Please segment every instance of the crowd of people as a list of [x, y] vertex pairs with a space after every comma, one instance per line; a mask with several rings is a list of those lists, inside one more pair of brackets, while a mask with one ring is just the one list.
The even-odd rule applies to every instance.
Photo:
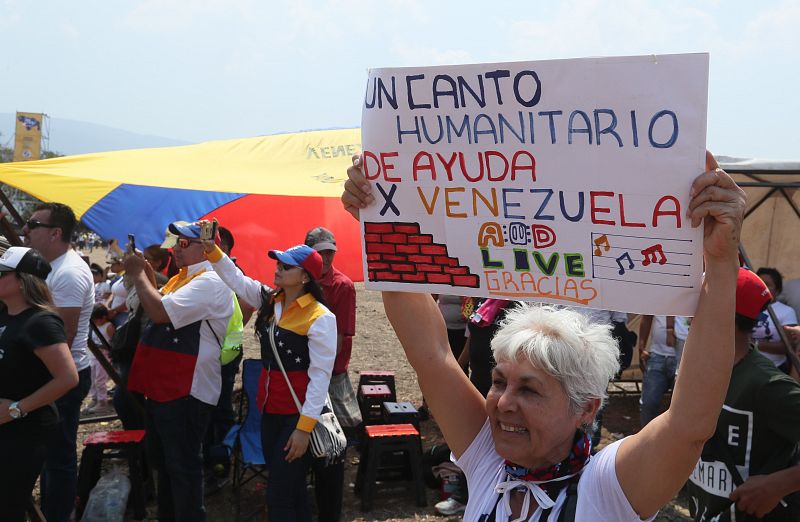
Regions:
[[[304, 478], [313, 466], [321, 520], [339, 520], [344, 479], [344, 454], [332, 459], [314, 459], [308, 451], [309, 437], [328, 398], [342, 425], [353, 434], [362, 421], [348, 372], [355, 323], [355, 289], [352, 281], [335, 267], [336, 238], [322, 226], [309, 231], [304, 243], [283, 251], [271, 250], [268, 255], [278, 261], [274, 280], [262, 283], [246, 277], [231, 255], [235, 237], [222, 226], [213, 237], [205, 238], [203, 224], [180, 221], [169, 224], [163, 244], [149, 246], [141, 252], [125, 252], [116, 241], [109, 241], [105, 267], [87, 262], [71, 244], [78, 220], [66, 204], [40, 204], [22, 229], [25, 247], [10, 247], [0, 260], [0, 300], [6, 305], [0, 323], [0, 506], [3, 520], [24, 520], [35, 482], [40, 476], [41, 510], [48, 521], [69, 521], [75, 516], [77, 480], [77, 433], [80, 416], [116, 413], [125, 429], [146, 429], [147, 466], [156, 473], [158, 518], [162, 520], [205, 520], [204, 488], [223, 485], [230, 472], [230, 454], [222, 442], [235, 420], [232, 393], [242, 358], [243, 332], [252, 315], [262, 346], [263, 372], [259, 395], [263, 415], [262, 443], [272, 476], [286, 476], [287, 480], [272, 480], [267, 499], [271, 520], [311, 519]], [[271, 338], [276, 339], [289, 377], [284, 381], [269, 347]], [[102, 360], [110, 359], [119, 378], [110, 401], [107, 375]], [[301, 403], [299, 408], [292, 402], [292, 391]]]
[[[745, 206], [743, 193], [708, 154], [706, 171], [695, 180], [689, 214], [694, 227], [704, 222], [705, 276], [695, 317], [643, 317], [637, 335], [627, 330], [630, 317], [616, 312], [457, 296], [383, 292], [384, 307], [424, 393], [424, 411], [430, 409], [462, 474], [458, 490], [435, 508], [442, 514], [463, 513], [467, 521], [543, 520], [650, 520], [685, 484], [695, 521], [800, 520], [800, 387], [782, 336], [767, 309], [768, 304], [793, 345], [800, 339], [795, 310], [777, 300], [784, 284], [778, 269], [740, 269], [737, 248]], [[309, 449], [311, 434], [324, 412], [332, 411], [352, 441], [357, 442], [362, 421], [348, 370], [355, 327], [356, 294], [353, 282], [333, 265], [338, 245], [331, 231], [317, 226], [292, 248], [267, 251], [277, 268], [271, 281], [255, 281], [236, 264], [234, 235], [221, 223], [178, 221], [168, 224], [163, 242], [135, 252], [109, 240], [105, 266], [88, 262], [71, 246], [78, 223], [70, 207], [57, 203], [39, 204], [23, 228], [24, 246], [8, 248], [0, 263], [0, 451], [0, 511], [2, 520], [25, 520], [35, 482], [40, 478], [41, 510], [48, 521], [69, 521], [76, 508], [78, 423], [81, 415], [117, 414], [124, 428], [146, 430], [147, 467], [155, 472], [158, 520], [205, 521], [204, 490], [224, 485], [230, 473], [230, 456], [222, 441], [235, 421], [232, 393], [243, 355], [243, 337], [250, 322], [259, 342], [262, 367], [256, 407], [262, 412], [261, 445], [270, 476], [266, 497], [270, 521], [311, 521], [308, 475], [313, 473], [319, 521], [341, 520], [345, 465], [344, 454], [316, 458]], [[641, 431], [597, 450], [609, 382], [619, 376], [637, 346], [642, 375]], [[356, 157], [342, 196], [344, 207], [355, 216], [374, 199]], [[116, 384], [111, 395], [105, 358], [113, 362]]]

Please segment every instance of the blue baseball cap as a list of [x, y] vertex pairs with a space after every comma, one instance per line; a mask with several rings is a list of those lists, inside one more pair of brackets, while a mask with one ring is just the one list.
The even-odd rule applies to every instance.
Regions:
[[288, 265], [301, 267], [305, 270], [316, 280], [320, 279], [322, 275], [322, 267], [323, 263], [321, 255], [314, 249], [304, 244], [289, 248], [285, 251], [275, 250], [268, 251], [268, 256]]
[[177, 221], [170, 224], [168, 228], [169, 232], [175, 235], [193, 239], [197, 239], [201, 237], [201, 231], [200, 226], [196, 223], [189, 223], [182, 221]]

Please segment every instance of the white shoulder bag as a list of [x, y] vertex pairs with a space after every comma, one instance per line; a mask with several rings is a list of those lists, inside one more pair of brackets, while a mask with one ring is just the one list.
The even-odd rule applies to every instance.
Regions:
[[[347, 441], [339, 422], [332, 410], [329, 396], [326, 396], [325, 406], [319, 419], [310, 436], [310, 446], [312, 454], [318, 458], [325, 458], [328, 465], [345, 452]], [[284, 377], [299, 413], [303, 412], [302, 407], [285, 370], [276, 346], [274, 337], [275, 321], [273, 316], [269, 329], [269, 339], [275, 359]]]

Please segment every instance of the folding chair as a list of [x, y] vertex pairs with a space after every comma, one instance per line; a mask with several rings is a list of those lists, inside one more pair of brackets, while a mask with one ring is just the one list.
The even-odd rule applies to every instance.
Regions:
[[248, 520], [259, 513], [261, 508], [240, 519], [241, 505], [241, 494], [243, 486], [254, 479], [260, 477], [263, 481], [267, 481], [267, 476], [261, 441], [261, 412], [258, 408], [256, 399], [259, 380], [262, 368], [262, 363], [260, 359], [245, 359], [242, 366], [242, 393], [240, 397], [238, 412], [239, 423], [231, 428], [223, 443], [233, 451], [233, 487], [236, 505], [235, 514], [236, 520]]

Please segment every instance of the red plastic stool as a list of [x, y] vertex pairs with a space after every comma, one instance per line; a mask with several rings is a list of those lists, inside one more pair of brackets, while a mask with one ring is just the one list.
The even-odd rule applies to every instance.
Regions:
[[388, 386], [384, 384], [376, 385], [363, 385], [359, 388], [358, 401], [364, 425], [378, 424], [382, 423], [382, 406], [384, 402], [395, 402], [395, 397]]
[[391, 389], [392, 394], [396, 396], [395, 377], [395, 373], [392, 371], [379, 371], [362, 371], [359, 375], [359, 388], [364, 385], [370, 385], [385, 384]]
[[[423, 507], [427, 505], [427, 501], [422, 468], [422, 457], [419, 432], [412, 424], [390, 424], [365, 426], [366, 440], [362, 452], [357, 472], [355, 492], [361, 496], [361, 511], [371, 511], [377, 481], [402, 480], [411, 481], [415, 491], [417, 505]], [[402, 464], [397, 466], [399, 456]]]
[[146, 517], [145, 502], [144, 450], [143, 442], [145, 435], [145, 430], [132, 430], [128, 431], [97, 432], [90, 435], [85, 441], [78, 474], [78, 514], [82, 513], [87, 503], [90, 492], [100, 478], [101, 467], [103, 458], [125, 458], [128, 462], [131, 485], [130, 499], [136, 520], [142, 520]]

